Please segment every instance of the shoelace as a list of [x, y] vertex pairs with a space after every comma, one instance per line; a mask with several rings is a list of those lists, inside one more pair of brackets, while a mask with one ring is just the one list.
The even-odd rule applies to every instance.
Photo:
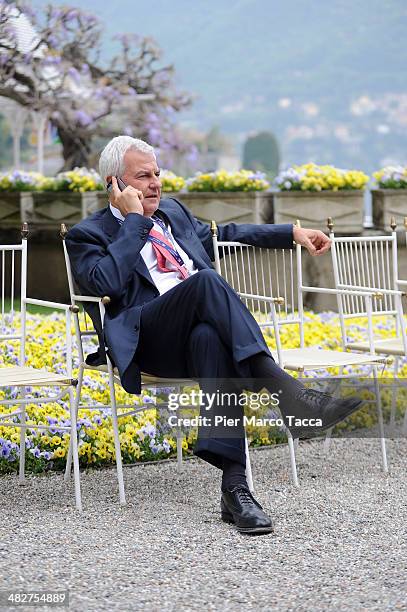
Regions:
[[328, 402], [332, 399], [330, 395], [326, 393], [317, 391], [312, 389], [303, 389], [299, 394], [299, 399], [311, 399], [315, 405], [316, 403], [320, 407], [322, 407]]
[[253, 499], [251, 494], [249, 490], [245, 488], [241, 487], [235, 489], [237, 495], [241, 504], [253, 504]]

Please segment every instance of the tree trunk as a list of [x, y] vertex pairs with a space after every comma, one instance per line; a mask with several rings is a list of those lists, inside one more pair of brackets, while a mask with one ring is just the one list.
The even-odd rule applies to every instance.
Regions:
[[64, 163], [60, 171], [64, 171], [71, 170], [76, 167], [87, 167], [91, 150], [91, 136], [87, 139], [83, 136], [79, 136], [78, 133], [68, 130], [63, 126], [57, 125], [58, 135], [62, 144]]

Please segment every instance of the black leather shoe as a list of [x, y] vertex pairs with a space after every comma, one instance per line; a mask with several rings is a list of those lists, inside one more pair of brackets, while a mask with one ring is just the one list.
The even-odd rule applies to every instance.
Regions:
[[238, 531], [242, 533], [253, 534], [260, 534], [273, 532], [273, 528], [271, 519], [264, 512], [261, 505], [255, 500], [248, 488], [242, 485], [234, 485], [229, 487], [222, 493], [221, 502], [221, 517], [224, 522], [235, 524]]
[[[288, 413], [286, 417], [286, 423], [293, 437], [301, 437], [321, 432], [332, 427], [346, 418], [361, 407], [362, 400], [355, 398], [342, 399], [333, 397], [328, 394], [311, 389], [303, 388], [297, 395], [293, 403], [293, 410], [295, 417], [291, 419], [291, 426], [288, 420]], [[297, 418], [304, 419], [320, 419], [321, 425], [298, 425], [294, 422]]]

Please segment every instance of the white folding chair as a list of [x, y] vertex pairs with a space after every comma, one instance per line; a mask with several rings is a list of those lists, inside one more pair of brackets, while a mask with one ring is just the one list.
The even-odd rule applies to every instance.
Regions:
[[[76, 416], [73, 390], [78, 381], [72, 378], [72, 361], [71, 306], [26, 297], [27, 272], [27, 248], [28, 226], [24, 222], [21, 233], [22, 239], [21, 244], [11, 245], [0, 245], [1, 261], [1, 308], [0, 341], [6, 342], [12, 340], [19, 341], [20, 347], [18, 365], [14, 366], [1, 365], [0, 370], [0, 387], [4, 392], [4, 398], [0, 400], [0, 406], [11, 407], [12, 412], [0, 412], [0, 426], [5, 427], [20, 427], [19, 472], [19, 483], [24, 485], [25, 473], [26, 429], [46, 430], [56, 426], [26, 423], [26, 405], [31, 404], [43, 404], [62, 401], [68, 394], [70, 409], [70, 424], [58, 428], [70, 434], [73, 458], [76, 507], [81, 510], [81, 499], [76, 420]], [[27, 338], [26, 313], [27, 303], [65, 312], [66, 321], [66, 355], [64, 359], [66, 366], [66, 374], [57, 373], [31, 367], [26, 365], [26, 348]], [[17, 389], [17, 398], [11, 398], [8, 389]], [[42, 389], [42, 395], [36, 396], [32, 389]], [[57, 388], [55, 393], [49, 389]], [[20, 318], [20, 327], [17, 326]]]
[[[81, 322], [79, 305], [92, 302], [98, 305], [102, 329], [105, 312], [105, 305], [109, 304], [111, 299], [107, 296], [99, 297], [80, 295], [76, 293], [69, 257], [65, 241], [67, 230], [65, 224], [61, 224], [60, 235], [62, 239], [72, 310], [74, 317], [75, 332], [79, 355], [79, 364], [78, 383], [75, 404], [76, 415], [81, 409], [99, 410], [109, 408], [111, 413], [114, 433], [115, 453], [120, 503], [126, 504], [118, 423], [118, 419], [134, 415], [151, 408], [151, 404], [145, 405], [118, 405], [116, 399], [115, 384], [121, 385], [119, 374], [106, 353], [106, 364], [101, 366], [91, 366], [86, 363], [84, 352], [84, 338], [98, 335], [92, 322], [84, 311]], [[94, 370], [108, 373], [109, 397], [109, 404], [99, 404], [85, 405], [80, 403], [84, 374], [85, 370]], [[144, 391], [170, 388], [172, 393], [179, 393], [182, 388], [186, 386], [197, 385], [196, 381], [189, 379], [183, 379], [161, 378], [142, 373], [142, 387]], [[183, 436], [181, 428], [177, 426], [176, 430], [177, 452], [177, 467], [180, 472], [182, 466], [182, 440]], [[246, 449], [246, 475], [250, 490], [254, 491], [247, 437], [245, 441]], [[71, 448], [68, 455], [65, 479], [70, 476]], [[156, 407], [162, 409], [166, 407], [165, 402]], [[181, 409], [177, 409], [178, 417]], [[126, 412], [118, 412], [122, 409]]]
[[[266, 249], [236, 242], [218, 242], [216, 224], [212, 221], [212, 230], [216, 269], [235, 290], [258, 321], [261, 328], [273, 328], [276, 341], [276, 350], [272, 352], [274, 358], [282, 368], [300, 373], [320, 371], [326, 373], [328, 368], [339, 368], [341, 378], [351, 377], [351, 374], [341, 375], [344, 367], [355, 367], [368, 366], [375, 380], [375, 388], [380, 434], [383, 471], [388, 472], [380, 396], [377, 379], [376, 367], [386, 361], [377, 355], [364, 355], [356, 352], [340, 351], [319, 348], [305, 347], [304, 332], [303, 295], [308, 292], [342, 293], [346, 295], [357, 294], [350, 289], [328, 289], [303, 286], [302, 276], [301, 245], [296, 245], [294, 249]], [[282, 346], [280, 328], [291, 325], [298, 326], [300, 348], [286, 349]], [[297, 485], [294, 445], [291, 434], [287, 432], [293, 480]], [[372, 291], [364, 291], [363, 298], [369, 303], [372, 299]]]
[[[338, 293], [337, 297], [343, 344], [345, 349], [387, 356], [394, 358], [393, 374], [394, 378], [390, 419], [390, 431], [394, 430], [397, 393], [397, 376], [399, 372], [401, 358], [407, 356], [407, 342], [406, 325], [404, 319], [402, 299], [407, 294], [400, 289], [407, 286], [407, 281], [400, 280], [398, 271], [397, 236], [395, 218], [390, 219], [391, 235], [375, 236], [335, 237], [333, 219], [328, 217], [329, 234], [332, 241], [332, 258], [335, 287], [340, 290], [364, 291], [369, 290], [372, 294], [372, 300], [367, 302], [361, 296]], [[393, 324], [390, 337], [384, 338], [374, 332], [373, 325], [368, 326], [368, 336], [366, 340], [356, 341], [347, 339], [347, 322], [358, 316], [370, 321], [383, 316], [389, 319]]]

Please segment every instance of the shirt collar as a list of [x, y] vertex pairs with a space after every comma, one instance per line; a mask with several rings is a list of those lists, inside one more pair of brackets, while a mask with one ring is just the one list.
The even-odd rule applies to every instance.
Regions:
[[115, 207], [109, 202], [109, 204], [110, 210], [114, 217], [118, 219], [118, 220], [122, 222], [126, 219], [125, 218], [121, 213], [119, 209]]

